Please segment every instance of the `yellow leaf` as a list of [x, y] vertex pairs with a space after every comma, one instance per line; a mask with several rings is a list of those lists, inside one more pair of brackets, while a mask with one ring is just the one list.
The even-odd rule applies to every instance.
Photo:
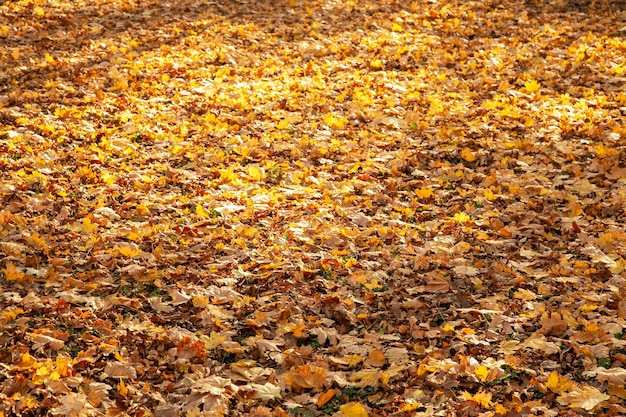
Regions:
[[480, 391], [474, 395], [473, 395], [466, 391], [463, 391], [462, 394], [467, 401], [471, 401], [475, 402], [485, 408], [492, 406], [493, 404], [491, 400], [492, 396], [492, 393], [488, 393], [483, 391]]
[[39, 7], [35, 7], [33, 10], [34, 14], [36, 14], [38, 16], [44, 16], [45, 12], [43, 8]]
[[43, 238], [38, 234], [40, 233], [35, 233], [27, 238], [26, 239], [27, 243], [34, 247], [43, 249], [47, 248], [47, 244], [44, 238]]
[[19, 48], [13, 48], [11, 55], [14, 60], [18, 60], [20, 56]]
[[394, 23], [391, 28], [392, 31], [395, 32], [403, 32], [403, 27], [399, 24], [398, 23]]
[[250, 238], [254, 237], [257, 233], [257, 229], [253, 227], [245, 225], [240, 225], [236, 230], [238, 235], [243, 237]]
[[102, 181], [108, 185], [112, 185], [116, 183], [117, 181], [117, 176], [114, 174], [110, 172], [106, 171], [102, 171], [100, 175]]
[[421, 403], [412, 399], [408, 399], [404, 405], [402, 406], [402, 410], [406, 412], [410, 412], [415, 410], [421, 407], [422, 405]]
[[47, 62], [49, 63], [53, 63], [54, 61], [54, 59], [50, 54], [46, 53], [44, 57]]
[[11, 281], [20, 281], [25, 277], [24, 273], [18, 271], [16, 267], [11, 263], [7, 263], [5, 267], [2, 271], [6, 280]]
[[433, 193], [433, 189], [429, 187], [422, 187], [424, 188], [417, 189], [416, 188], [415, 193], [419, 198], [424, 199], [428, 199]]
[[472, 162], [476, 160], [476, 158], [473, 152], [468, 148], [464, 148], [461, 152], [460, 156], [466, 161], [468, 162]]
[[466, 223], [470, 221], [471, 219], [471, 217], [464, 212], [459, 212], [454, 215], [454, 218], [457, 222], [462, 223]]
[[567, 384], [562, 383], [567, 379], [560, 377], [556, 371], [552, 371], [550, 374], [546, 383], [546, 387], [555, 393], [559, 393], [567, 389]]
[[120, 380], [119, 384], [117, 386], [117, 390], [119, 394], [123, 397], [125, 397], [127, 396], [129, 391], [125, 384], [123, 380]]
[[377, 60], [372, 60], [370, 63], [370, 68], [375, 69], [373, 70], [378, 70], [382, 69], [382, 61], [379, 59], [375, 59]]
[[262, 171], [257, 167], [253, 165], [249, 165], [247, 171], [249, 172], [247, 173], [249, 178], [254, 181], [258, 181], [262, 179], [263, 175]]
[[126, 238], [128, 239], [136, 242], [141, 240], [141, 235], [135, 230], [132, 231], [127, 234]]
[[350, 355], [345, 355], [342, 359], [349, 367], [353, 367], [363, 361], [363, 359], [357, 354], [354, 354]]
[[210, 217], [210, 213], [207, 212], [199, 202], [196, 206], [195, 211], [196, 214], [204, 218], [206, 218]]
[[331, 113], [329, 113], [324, 119], [324, 123], [333, 129], [343, 129], [348, 123], [348, 119], [345, 118], [340, 116], [336, 116]]
[[479, 365], [474, 371], [474, 373], [478, 376], [482, 383], [486, 381], [490, 371], [486, 366], [482, 365]]
[[484, 194], [485, 198], [489, 201], [491, 201], [495, 200], [495, 196], [492, 190], [490, 189], [486, 189], [484, 192]]
[[534, 80], [530, 80], [524, 83], [524, 88], [527, 93], [531, 94], [537, 92], [541, 87], [540, 83]]
[[178, 144], [171, 147], [170, 151], [173, 155], [177, 155], [179, 153], [184, 150], [184, 147]]
[[82, 223], [75, 222], [72, 226], [71, 228], [73, 232], [84, 234], [92, 234], [97, 228], [97, 224], [93, 224], [90, 217], [84, 217], [82, 221]]
[[143, 204], [139, 204], [135, 209], [136, 214], [139, 216], [146, 216], [150, 214], [150, 212], [148, 208]]
[[448, 322], [442, 326], [442, 330], [447, 332], [450, 331], [454, 331], [455, 329], [454, 325], [453, 325]]
[[368, 415], [367, 411], [361, 404], [354, 402], [350, 402], [340, 406], [340, 411], [342, 416], [349, 417], [367, 417]]
[[615, 264], [609, 267], [609, 270], [614, 274], [618, 275], [622, 273], [626, 268], [626, 261], [620, 258], [616, 260]]
[[137, 248], [136, 245], [124, 245], [120, 246], [115, 247], [120, 254], [127, 257], [132, 258], [142, 253], [142, 250]]
[[363, 286], [370, 290], [374, 290], [382, 288], [377, 279], [373, 278], [370, 283], [364, 283]]

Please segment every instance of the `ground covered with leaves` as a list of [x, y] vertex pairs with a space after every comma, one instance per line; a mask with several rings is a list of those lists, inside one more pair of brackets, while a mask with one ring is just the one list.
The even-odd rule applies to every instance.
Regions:
[[0, 416], [263, 416], [624, 415], [626, 411], [626, 230], [626, 14], [623, 3], [608, 1], [500, 1], [282, 0], [278, 1], [142, 0], [6, 0], [0, 12]]

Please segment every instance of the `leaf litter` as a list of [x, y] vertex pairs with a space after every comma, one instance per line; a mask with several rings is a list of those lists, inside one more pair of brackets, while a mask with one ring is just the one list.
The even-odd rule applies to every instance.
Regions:
[[625, 244], [626, 170], [625, 11], [623, 2], [325, 1], [77, 1], [17, 0], [0, 4], [0, 305], [0, 415], [135, 416], [269, 415], [624, 415], [625, 387]]

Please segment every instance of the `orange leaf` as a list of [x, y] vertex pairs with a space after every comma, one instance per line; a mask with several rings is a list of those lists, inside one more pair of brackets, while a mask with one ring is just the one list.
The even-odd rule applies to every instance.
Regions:
[[321, 394], [320, 395], [317, 400], [317, 405], [318, 407], [322, 407], [327, 403], [334, 397], [337, 392], [338, 391], [334, 389], [330, 389], [325, 392]]
[[476, 160], [476, 158], [473, 152], [468, 148], [464, 148], [461, 152], [460, 156], [466, 161], [468, 162], [472, 162]]
[[295, 388], [307, 389], [308, 388], [320, 389], [323, 385], [326, 374], [326, 370], [322, 368], [314, 366], [312, 367], [308, 365], [304, 365], [296, 368], [292, 368], [285, 376], [285, 383]]
[[380, 367], [384, 366], [387, 361], [387, 359], [381, 350], [375, 349], [371, 351], [370, 352], [366, 361], [367, 364], [374, 367]]

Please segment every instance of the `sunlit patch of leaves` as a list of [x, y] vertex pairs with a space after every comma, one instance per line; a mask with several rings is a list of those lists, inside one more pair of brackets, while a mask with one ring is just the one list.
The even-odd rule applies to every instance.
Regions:
[[623, 415], [626, 354], [623, 347], [626, 238], [622, 227], [626, 197], [624, 160], [625, 44], [620, 32], [626, 23], [621, 2], [529, 2], [345, 1], [211, 2], [16, 0], [0, 4], [0, 301], [0, 357], [2, 376], [0, 415], [199, 414], [206, 410], [225, 415], [480, 415], [585, 413]]

